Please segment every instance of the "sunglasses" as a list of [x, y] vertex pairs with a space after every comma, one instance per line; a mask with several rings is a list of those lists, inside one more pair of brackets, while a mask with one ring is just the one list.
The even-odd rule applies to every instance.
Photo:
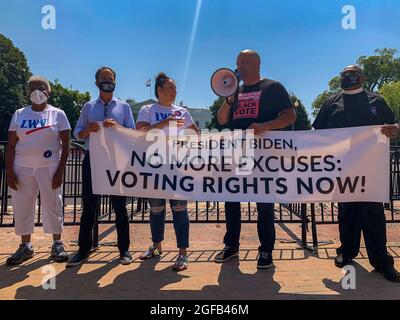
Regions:
[[348, 71], [344, 71], [340, 73], [341, 78], [342, 77], [350, 75], [351, 77], [351, 75], [355, 75], [362, 76], [362, 73], [358, 72], [360, 71], [346, 70]]

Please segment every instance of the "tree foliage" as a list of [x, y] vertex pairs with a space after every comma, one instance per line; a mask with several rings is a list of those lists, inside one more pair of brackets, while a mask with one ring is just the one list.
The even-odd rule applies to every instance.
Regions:
[[387, 103], [396, 116], [397, 121], [399, 121], [400, 119], [400, 81], [396, 81], [398, 82], [393, 82], [385, 84], [380, 88], [379, 92], [384, 98]]
[[300, 99], [293, 93], [291, 93], [290, 96], [292, 103], [295, 107], [297, 115], [297, 117], [296, 121], [293, 126], [291, 126], [287, 129], [300, 130], [310, 130], [311, 128], [311, 124], [308, 113], [304, 105]]
[[24, 53], [16, 47], [14, 45], [11, 40], [0, 34], [0, 140], [7, 140], [7, 134], [10, 121], [14, 111], [22, 107], [28, 103], [27, 96], [27, 82], [31, 74]]
[[60, 109], [64, 110], [72, 128], [74, 128], [76, 124], [80, 114], [82, 107], [86, 102], [90, 100], [90, 96], [89, 92], [82, 93], [77, 90], [75, 90], [62, 86], [57, 79], [51, 85], [51, 94], [48, 103]]

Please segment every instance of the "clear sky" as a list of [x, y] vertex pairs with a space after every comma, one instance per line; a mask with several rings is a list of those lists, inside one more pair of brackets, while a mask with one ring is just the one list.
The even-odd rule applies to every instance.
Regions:
[[[26, 54], [32, 73], [46, 76], [51, 80], [58, 79], [64, 85], [83, 91], [89, 91], [94, 98], [98, 93], [93, 81], [95, 71], [99, 65], [109, 65], [117, 71], [117, 83], [116, 96], [124, 99], [132, 97], [139, 101], [149, 99], [149, 89], [145, 87], [145, 81], [162, 70], [177, 80], [178, 92], [177, 102], [183, 100], [190, 107], [208, 108], [216, 97], [210, 88], [210, 75], [219, 67], [235, 68], [236, 54], [243, 49], [250, 48], [259, 51], [262, 58], [262, 75], [280, 81], [303, 101], [310, 112], [313, 98], [327, 88], [327, 82], [346, 65], [354, 63], [359, 56], [373, 54], [374, 49], [387, 47], [400, 49], [400, 0], [221, 0], [44, 0], [1, 0], [0, 19], [0, 32], [11, 39]], [[41, 12], [43, 5], [53, 5], [56, 10], [56, 30], [44, 30], [41, 25], [43, 16]], [[341, 23], [343, 16], [342, 7], [349, 4], [356, 8], [356, 30], [344, 30]]]

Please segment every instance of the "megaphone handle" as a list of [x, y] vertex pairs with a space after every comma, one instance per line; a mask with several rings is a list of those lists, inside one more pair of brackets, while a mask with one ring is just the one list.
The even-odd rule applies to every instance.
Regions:
[[232, 104], [233, 112], [236, 112], [239, 102], [239, 90], [236, 90], [235, 94], [234, 95], [234, 99]]

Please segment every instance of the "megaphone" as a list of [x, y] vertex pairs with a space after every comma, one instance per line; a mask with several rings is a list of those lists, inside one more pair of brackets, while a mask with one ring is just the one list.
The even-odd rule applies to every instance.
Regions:
[[227, 68], [221, 68], [214, 72], [211, 78], [211, 87], [215, 94], [221, 97], [229, 97], [233, 95], [238, 91], [240, 79], [238, 72]]

